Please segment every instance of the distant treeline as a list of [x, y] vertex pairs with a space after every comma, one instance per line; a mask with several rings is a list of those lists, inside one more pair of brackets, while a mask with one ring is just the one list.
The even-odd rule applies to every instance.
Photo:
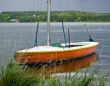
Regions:
[[[51, 14], [51, 21], [54, 22], [62, 22], [60, 21], [69, 22], [110, 22], [110, 13], [98, 13], [86, 12], [82, 12], [66, 11], [60, 12], [52, 11]], [[38, 21], [43, 22], [47, 21], [47, 13], [46, 11], [42, 11], [38, 12], [29, 11], [27, 12], [4, 12], [0, 13], [0, 22], [36, 22]]]

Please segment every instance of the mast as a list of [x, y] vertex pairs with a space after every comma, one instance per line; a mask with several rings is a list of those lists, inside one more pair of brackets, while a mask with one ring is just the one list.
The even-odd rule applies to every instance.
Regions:
[[51, 0], [47, 0], [47, 10], [48, 8], [47, 17], [47, 46], [50, 46], [50, 17], [51, 5]]

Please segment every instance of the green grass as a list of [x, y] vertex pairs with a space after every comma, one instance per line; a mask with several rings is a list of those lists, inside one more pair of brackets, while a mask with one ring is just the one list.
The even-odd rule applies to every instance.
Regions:
[[[36, 74], [33, 72], [25, 72], [30, 69], [28, 69], [28, 68], [24, 66], [24, 67], [19, 66], [18, 64], [14, 63], [15, 64], [11, 64], [6, 66], [1, 67], [0, 72], [0, 86], [110, 86], [106, 84], [109, 84], [106, 82], [108, 74], [107, 76], [105, 75], [98, 75], [98, 73], [94, 72], [93, 70], [93, 72], [89, 72], [89, 74], [85, 72], [83, 73], [78, 73], [78, 72], [73, 75], [72, 77], [68, 78], [66, 77], [62, 79], [63, 78], [55, 77], [46, 78], [43, 76], [39, 76], [41, 75]], [[97, 76], [95, 75], [97, 74]]]
[[34, 86], [34, 84], [37, 84], [39, 82], [40, 78], [39, 77], [35, 77], [32, 73], [30, 74], [25, 73], [25, 68], [24, 70], [21, 66], [20, 68], [19, 65], [15, 64], [13, 65], [9, 65], [5, 67], [2, 67], [0, 73], [0, 86]]

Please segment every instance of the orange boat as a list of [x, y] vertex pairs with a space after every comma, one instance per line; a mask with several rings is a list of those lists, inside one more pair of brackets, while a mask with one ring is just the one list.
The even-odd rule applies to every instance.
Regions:
[[36, 68], [33, 68], [35, 72], [38, 73], [39, 73], [45, 76], [56, 74], [65, 73], [73, 73], [73, 72], [83, 68], [85, 68], [89, 66], [90, 66], [90, 64], [96, 61], [97, 61], [98, 57], [99, 56], [95, 53], [92, 54], [84, 57], [82, 57], [81, 59], [69, 60], [65, 61], [67, 62], [62, 62], [58, 64], [54, 63], [50, 65], [46, 66], [48, 65], [45, 66], [45, 65], [39, 69], [36, 69], [36, 72], [35, 69]]
[[70, 43], [70, 46], [72, 47], [67, 47], [67, 44], [66, 47], [65, 46], [64, 48], [65, 44], [62, 44], [62, 47], [46, 46], [39, 46], [28, 49], [21, 50], [16, 52], [15, 57], [16, 55], [16, 59], [18, 63], [22, 64], [26, 63], [25, 64], [37, 63], [41, 62], [45, 62], [57, 60], [65, 60], [75, 58], [79, 58], [90, 54], [94, 52], [95, 52], [96, 48], [99, 43], [97, 42], [78, 42], [74, 43]]
[[31, 72], [33, 72], [37, 74], [39, 73], [40, 74], [45, 76], [54, 75], [55, 73], [55, 75], [59, 74], [57, 75], [62, 74], [60, 75], [64, 74], [63, 75], [67, 73], [71, 73], [71, 74], [78, 70], [82, 69], [83, 68], [89, 67], [91, 64], [92, 63], [96, 61], [97, 61], [98, 57], [99, 56], [95, 53], [94, 53], [92, 54], [91, 54], [87, 56], [83, 57], [79, 59], [73, 59], [59, 62], [55, 62], [48, 64], [46, 64], [42, 65], [42, 63], [37, 65], [38, 66], [34, 66], [33, 68], [33, 66], [26, 71]]
[[[47, 35], [47, 45], [45, 46], [38, 46], [28, 49], [21, 50], [16, 52], [15, 55], [16, 59], [19, 64], [29, 64], [34, 63], [45, 62], [59, 60], [64, 60], [73, 58], [77, 58], [85, 56], [90, 54], [94, 52], [95, 52], [96, 48], [99, 43], [97, 42], [82, 42], [70, 43], [69, 28], [68, 31], [68, 38], [69, 42], [67, 44], [66, 41], [65, 39], [65, 43], [66, 44], [57, 44], [57, 47], [56, 45], [52, 46], [50, 42], [50, 12], [51, 4], [51, 0], [47, 0], [48, 2], [48, 13], [47, 20], [48, 18], [47, 25], [48, 29], [47, 30], [48, 34]], [[63, 23], [62, 21], [63, 32], [64, 34], [64, 40], [65, 38], [66, 40], [65, 34]], [[90, 38], [90, 33], [89, 36]], [[39, 26], [39, 23], [38, 24]], [[38, 27], [37, 28], [38, 30]], [[37, 34], [36, 35], [37, 37]], [[37, 42], [37, 39], [36, 40]]]

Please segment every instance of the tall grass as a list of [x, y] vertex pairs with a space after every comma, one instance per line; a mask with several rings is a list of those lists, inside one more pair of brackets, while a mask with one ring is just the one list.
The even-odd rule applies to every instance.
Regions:
[[100, 77], [95, 75], [97, 74], [96, 72], [92, 72], [88, 74], [89, 73], [76, 73], [70, 78], [62, 78], [64, 79], [56, 77], [44, 78], [44, 77], [34, 73], [35, 72], [27, 72], [26, 73], [27, 69], [26, 67], [22, 67], [15, 63], [16, 64], [12, 64], [5, 66], [1, 67], [0, 74], [0, 86], [110, 86], [106, 84], [109, 84], [106, 82], [107, 78], [107, 76], [103, 75], [105, 76], [101, 76], [100, 74]]
[[39, 77], [35, 77], [34, 74], [30, 73], [32, 74], [29, 74], [25, 73], [25, 69], [24, 69], [17, 64], [13, 64], [9, 65], [6, 66], [2, 67], [1, 66], [0, 75], [0, 86], [31, 86], [32, 84], [32, 86], [36, 84], [40, 81], [40, 78]]

